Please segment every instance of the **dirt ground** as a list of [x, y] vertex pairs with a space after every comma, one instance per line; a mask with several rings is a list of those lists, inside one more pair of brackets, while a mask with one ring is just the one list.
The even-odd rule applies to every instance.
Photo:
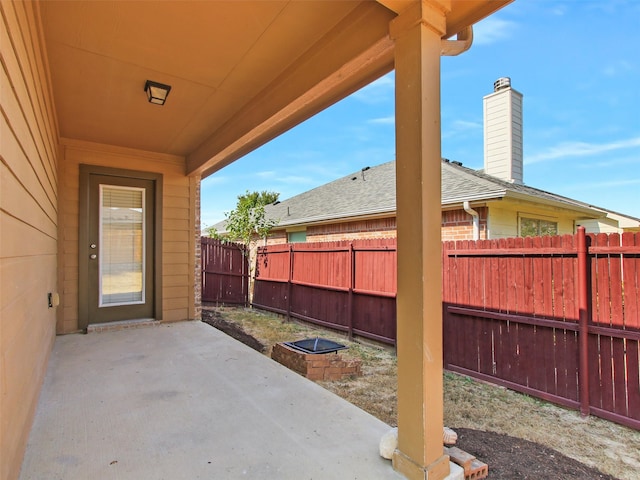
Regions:
[[[467, 377], [445, 372], [444, 383], [445, 424], [456, 431], [458, 438], [457, 446], [489, 465], [489, 479], [503, 480], [526, 479], [612, 479], [627, 480], [640, 479], [640, 433], [595, 417], [581, 418], [578, 413], [499, 387], [476, 381]], [[202, 320], [266, 355], [270, 355], [271, 348], [275, 343], [319, 336], [341, 342], [350, 347], [342, 355], [362, 360], [364, 376], [333, 382], [318, 382], [324, 387], [393, 426], [397, 420], [396, 396], [397, 380], [397, 368], [395, 354], [391, 349], [359, 342], [351, 342], [339, 334], [292, 322], [287, 322], [278, 316], [255, 310], [239, 308], [205, 308]]]

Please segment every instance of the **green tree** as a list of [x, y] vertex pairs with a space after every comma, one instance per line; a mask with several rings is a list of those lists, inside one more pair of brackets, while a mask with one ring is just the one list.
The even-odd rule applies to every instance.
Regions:
[[272, 229], [279, 221], [266, 218], [265, 206], [278, 200], [279, 193], [266, 191], [258, 192], [247, 192], [237, 197], [238, 201], [235, 210], [225, 213], [226, 221], [226, 232], [221, 234], [211, 227], [206, 229], [211, 237], [240, 243], [246, 246], [244, 252], [249, 258], [249, 288], [250, 302], [253, 294], [255, 267], [256, 240], [265, 239]]
[[250, 250], [253, 241], [262, 238], [266, 238], [270, 231], [278, 222], [275, 220], [266, 218], [265, 206], [278, 200], [279, 193], [267, 191], [255, 192], [246, 191], [246, 193], [238, 196], [238, 200], [235, 209], [229, 212], [225, 213], [226, 221], [226, 232], [221, 234], [211, 227], [206, 230], [211, 237], [225, 239], [230, 241], [242, 243]]

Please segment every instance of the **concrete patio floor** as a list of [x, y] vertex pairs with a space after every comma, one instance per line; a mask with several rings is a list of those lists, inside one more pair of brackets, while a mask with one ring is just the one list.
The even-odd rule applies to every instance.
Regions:
[[56, 339], [22, 468], [20, 480], [187, 479], [401, 479], [389, 462], [378, 455], [378, 441], [390, 427], [362, 410], [202, 322], [184, 322], [143, 328], [63, 336]]

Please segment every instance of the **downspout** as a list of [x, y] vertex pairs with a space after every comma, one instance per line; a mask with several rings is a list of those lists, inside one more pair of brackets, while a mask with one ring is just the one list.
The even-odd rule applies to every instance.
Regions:
[[[472, 26], [469, 26], [457, 33], [456, 40], [441, 40], [441, 56], [456, 56], [466, 51], [471, 47], [473, 40], [473, 30]], [[471, 209], [468, 201], [464, 201], [463, 206], [464, 210], [473, 217], [473, 240], [479, 240], [479, 215], [475, 210]]]
[[463, 207], [466, 212], [473, 217], [473, 240], [479, 240], [479, 214], [475, 210], [471, 208], [468, 201], [463, 201]]

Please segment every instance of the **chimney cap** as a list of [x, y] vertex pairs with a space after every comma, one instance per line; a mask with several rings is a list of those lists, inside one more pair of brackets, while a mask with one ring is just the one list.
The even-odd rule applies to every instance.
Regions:
[[501, 77], [494, 82], [494, 92], [497, 92], [501, 90], [506, 89], [511, 87], [511, 81], [510, 77]]

